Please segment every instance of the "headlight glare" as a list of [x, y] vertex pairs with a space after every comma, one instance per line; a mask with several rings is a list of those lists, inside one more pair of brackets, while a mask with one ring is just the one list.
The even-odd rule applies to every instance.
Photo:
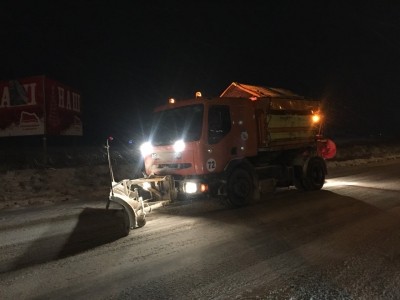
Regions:
[[175, 142], [173, 146], [175, 152], [180, 152], [184, 151], [185, 147], [185, 144], [183, 140], [179, 140]]
[[184, 188], [186, 193], [191, 194], [192, 194], [197, 192], [197, 188], [198, 186], [196, 182], [186, 182]]
[[144, 143], [140, 146], [140, 150], [143, 157], [145, 157], [151, 154], [153, 150], [153, 147], [150, 142], [146, 142]]

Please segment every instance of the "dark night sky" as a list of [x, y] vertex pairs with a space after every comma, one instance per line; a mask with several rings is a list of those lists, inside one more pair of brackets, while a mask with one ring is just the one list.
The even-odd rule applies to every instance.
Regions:
[[43, 74], [69, 85], [81, 91], [84, 103], [84, 134], [86, 139], [95, 140], [111, 134], [128, 139], [140, 132], [141, 125], [155, 105], [165, 103], [169, 97], [183, 98], [192, 97], [197, 90], [207, 96], [217, 96], [233, 81], [250, 84], [287, 88], [305, 96], [324, 98], [327, 111], [328, 127], [332, 135], [364, 134], [400, 134], [400, 124], [400, 3], [381, 1], [367, 1], [351, 4], [346, 1], [230, 1], [166, 1], [28, 1], [24, 4], [17, 1], [2, 2], [0, 14], [1, 56], [0, 80], [5, 80]]

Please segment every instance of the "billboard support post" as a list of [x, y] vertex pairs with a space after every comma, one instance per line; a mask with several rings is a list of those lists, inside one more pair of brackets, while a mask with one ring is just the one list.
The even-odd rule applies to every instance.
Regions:
[[47, 146], [47, 139], [46, 135], [43, 135], [42, 139], [43, 149], [43, 163], [46, 167], [48, 163]]
[[46, 136], [47, 132], [47, 109], [46, 100], [49, 101], [46, 98], [45, 81], [46, 79], [44, 75], [43, 78], [42, 86], [43, 92], [43, 118], [45, 123], [44, 130], [44, 134], [42, 138], [43, 146], [43, 163], [46, 168], [47, 166], [48, 161], [47, 156], [47, 140]]

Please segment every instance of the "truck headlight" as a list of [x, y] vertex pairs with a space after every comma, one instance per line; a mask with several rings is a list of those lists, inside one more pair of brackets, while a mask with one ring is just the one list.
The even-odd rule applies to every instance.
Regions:
[[184, 191], [189, 194], [192, 194], [197, 192], [198, 188], [198, 184], [195, 182], [185, 182], [184, 187]]
[[183, 140], [179, 140], [175, 142], [173, 146], [174, 151], [176, 152], [180, 152], [184, 151], [185, 147], [185, 144]]
[[208, 186], [206, 183], [196, 182], [197, 181], [193, 182], [187, 181], [189, 182], [185, 182], [183, 186], [184, 190], [185, 193], [190, 194], [204, 193], [208, 191]]
[[149, 155], [153, 152], [153, 147], [151, 143], [150, 142], [146, 142], [144, 143], [140, 146], [140, 150], [143, 157], [145, 157]]

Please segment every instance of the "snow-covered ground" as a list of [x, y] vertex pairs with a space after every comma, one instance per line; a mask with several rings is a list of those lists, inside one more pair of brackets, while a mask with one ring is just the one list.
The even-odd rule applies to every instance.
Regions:
[[[71, 166], [58, 167], [18, 169], [4, 170], [0, 175], [0, 209], [33, 205], [47, 204], [84, 199], [88, 201], [101, 198], [107, 199], [109, 191], [110, 175], [105, 158], [104, 163], [100, 164], [96, 163]], [[382, 161], [400, 159], [400, 143], [388, 142], [344, 142], [338, 145], [338, 151], [336, 157], [328, 162], [328, 169], [360, 165]], [[137, 178], [137, 173], [138, 167], [134, 159], [124, 159], [124, 155], [114, 153], [119, 159], [114, 161], [114, 172], [116, 181], [126, 178]]]

